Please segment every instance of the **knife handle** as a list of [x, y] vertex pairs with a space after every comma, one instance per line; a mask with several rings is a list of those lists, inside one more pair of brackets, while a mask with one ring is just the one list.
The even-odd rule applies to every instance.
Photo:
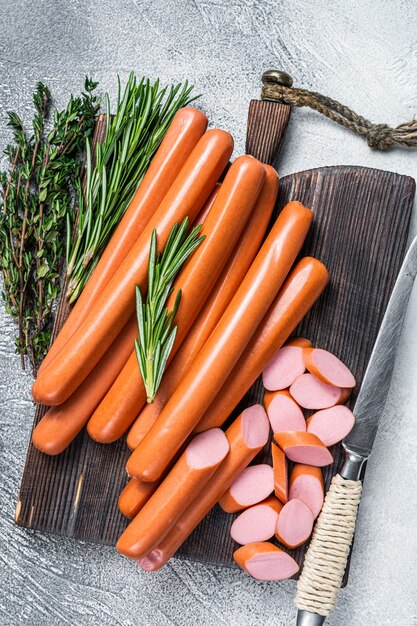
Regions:
[[295, 602], [298, 609], [297, 626], [319, 626], [324, 623], [325, 618], [334, 608], [338, 592], [341, 586], [353, 538], [358, 510], [362, 489], [362, 482], [358, 480], [347, 480], [338, 473], [333, 479], [325, 499], [323, 507], [316, 524], [310, 544], [306, 554], [302, 572], [298, 581]]

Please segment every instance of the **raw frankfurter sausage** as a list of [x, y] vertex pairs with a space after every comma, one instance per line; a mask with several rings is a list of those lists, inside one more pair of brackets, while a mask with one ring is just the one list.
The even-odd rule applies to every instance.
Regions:
[[324, 484], [322, 470], [318, 467], [302, 464], [295, 464], [291, 472], [289, 487], [289, 500], [296, 498], [301, 500], [309, 506], [315, 519], [319, 515], [324, 501]]
[[338, 405], [333, 407], [316, 412], [307, 419], [307, 431], [318, 436], [325, 446], [329, 447], [341, 441], [353, 428], [355, 421], [354, 413], [347, 407], [342, 405]]
[[195, 528], [214, 506], [225, 492], [267, 442], [269, 434], [269, 424], [265, 411], [261, 405], [255, 405], [246, 409], [233, 422], [225, 432], [230, 448], [229, 453], [205, 489], [194, 502], [192, 502], [170, 532], [155, 549], [139, 562], [141, 567], [149, 571], [160, 569], [174, 554]]
[[274, 492], [277, 498], [284, 504], [288, 501], [288, 461], [283, 451], [276, 445], [272, 441], [271, 446], [274, 482]]
[[134, 311], [135, 304], [134, 293], [135, 283], [144, 290], [146, 283], [149, 248], [152, 232], [156, 227], [158, 235], [158, 250], [163, 248], [175, 223], [181, 222], [186, 216], [193, 221], [215, 185], [231, 154], [233, 147], [233, 141], [229, 133], [219, 130], [210, 130], [203, 135], [140, 237], [98, 298], [94, 306], [67, 343], [65, 351], [65, 359], [59, 354], [50, 362], [51, 367], [46, 377], [43, 371], [35, 383], [35, 396], [46, 404], [59, 404], [66, 400], [86, 377], [109, 347]]
[[261, 373], [265, 365], [277, 349], [286, 339], [313, 305], [324, 289], [328, 281], [329, 276], [326, 268], [321, 262], [308, 256], [300, 261], [291, 272], [273, 304], [233, 370], [227, 379], [222, 389], [210, 406], [194, 431], [200, 432], [216, 426], [222, 425], [235, 407]]
[[267, 464], [258, 464], [246, 468], [226, 492], [220, 500], [219, 504], [224, 511], [230, 513], [237, 512], [260, 502], [269, 496], [274, 491], [274, 479], [272, 467]]
[[206, 130], [208, 119], [203, 113], [191, 107], [185, 107], [176, 113], [159, 148], [155, 154], [145, 175], [112, 237], [59, 334], [50, 349], [39, 369], [39, 373], [49, 364], [84, 319], [100, 294], [142, 233], [145, 227], [172, 185], [189, 156]]
[[137, 334], [137, 322], [133, 316], [108, 351], [78, 389], [62, 404], [49, 410], [36, 426], [32, 434], [32, 441], [35, 447], [42, 452], [51, 455], [58, 455], [69, 445], [82, 429], [99, 403], [118, 375], [130, 353], [132, 344]]
[[313, 528], [314, 520], [313, 514], [309, 506], [299, 499], [295, 498], [287, 502], [282, 509], [278, 518], [276, 533], [276, 538], [288, 548], [295, 548], [305, 543], [310, 536]]
[[294, 462], [321, 467], [331, 464], [333, 462], [333, 458], [330, 452], [317, 436], [311, 433], [305, 432], [284, 432], [275, 434], [274, 438], [276, 442], [290, 460]]
[[210, 195], [199, 213], [195, 219], [193, 225], [197, 226], [204, 223], [217, 197], [218, 193], [220, 189], [220, 185], [218, 182], [213, 189]]
[[301, 431], [306, 430], [306, 422], [302, 410], [292, 397], [287, 390], [273, 392], [266, 391], [264, 397], [264, 405], [266, 410], [274, 433], [286, 431]]
[[159, 486], [160, 482], [153, 483], [145, 482], [131, 478], [120, 494], [118, 501], [118, 507], [122, 515], [130, 519], [133, 519], [143, 507]]
[[230, 533], [233, 540], [239, 544], [244, 545], [255, 542], [266, 541], [274, 536], [277, 524], [279, 513], [283, 506], [281, 502], [274, 496], [270, 496], [262, 502], [247, 509], [240, 514], [234, 521], [231, 527]]
[[303, 351], [303, 358], [306, 369], [323, 383], [343, 388], [352, 388], [356, 386], [356, 381], [353, 375], [344, 363], [334, 355], [327, 351], [322, 349], [312, 348], [305, 348]]
[[350, 390], [337, 387], [322, 382], [310, 373], [299, 375], [289, 389], [291, 395], [300, 406], [307, 409], [322, 409], [331, 407], [338, 404], [342, 404], [346, 401], [350, 394]]
[[171, 365], [165, 373], [160, 387], [153, 403], [146, 406], [140, 414], [129, 433], [127, 443], [132, 450], [136, 448], [156, 421], [167, 401], [175, 390], [184, 374], [189, 368], [218, 322], [237, 290], [259, 249], [271, 216], [275, 203], [278, 190], [278, 178], [276, 172], [272, 167], [265, 165], [266, 174], [264, 184], [259, 198], [234, 251], [192, 328], [182, 344], [180, 349]]
[[183, 454], [160, 486], [130, 524], [118, 540], [116, 549], [124, 555], [137, 559], [145, 555], [156, 546], [171, 529], [188, 505], [204, 488], [229, 451], [229, 443], [224, 433], [219, 429], [213, 429], [194, 437]]
[[240, 547], [235, 551], [233, 556], [236, 563], [244, 570], [255, 579], [265, 581], [276, 581], [290, 578], [298, 572], [299, 567], [295, 560], [288, 554], [270, 542], [257, 542]]
[[157, 421], [128, 460], [128, 471], [130, 475], [149, 481], [157, 480], [179, 448], [198, 423], [207, 407], [212, 402], [262, 320], [289, 271], [301, 247], [312, 221], [313, 213], [298, 202], [292, 202], [284, 208], [223, 316], [160, 415]]
[[293, 345], [286, 345], [279, 349], [269, 362], [263, 372], [263, 383], [265, 388], [270, 391], [274, 391], [283, 390], [291, 386], [298, 376], [304, 373], [306, 368], [304, 363], [303, 356], [304, 349], [302, 347]]
[[[174, 345], [169, 357], [171, 361], [204, 303], [232, 252], [261, 191], [265, 175], [265, 170], [261, 163], [252, 157], [244, 156], [236, 159], [230, 168], [201, 231], [201, 235], [206, 237], [190, 260], [184, 267], [175, 282], [174, 290], [167, 304], [168, 309], [172, 310], [178, 289], [182, 289], [183, 294], [175, 321], [178, 328]], [[93, 439], [102, 443], [110, 443], [121, 437], [137, 416], [143, 404], [143, 398], [140, 394], [142, 379], [135, 352], [133, 351], [125, 367], [107, 395], [95, 412], [88, 425], [88, 432]]]
[[302, 337], [289, 337], [291, 338], [287, 341], [285, 345], [290, 346], [299, 346], [297, 347], [307, 348], [312, 347], [312, 345], [311, 341]]

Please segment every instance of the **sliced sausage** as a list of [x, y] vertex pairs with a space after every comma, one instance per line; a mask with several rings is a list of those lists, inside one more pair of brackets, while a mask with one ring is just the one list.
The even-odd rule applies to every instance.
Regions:
[[343, 388], [352, 388], [356, 386], [356, 381], [352, 373], [344, 363], [333, 354], [323, 349], [311, 348], [312, 347], [303, 349], [303, 358], [306, 369], [323, 383]]
[[204, 488], [229, 451], [229, 443], [224, 433], [219, 429], [213, 429], [195, 436], [165, 479], [120, 537], [115, 548], [124, 555], [137, 559], [145, 555], [157, 545], [170, 530], [190, 503]]
[[205, 132], [208, 122], [207, 117], [200, 111], [191, 107], [185, 107], [176, 113], [159, 148], [155, 154], [144, 177], [132, 199], [126, 211], [65, 323], [39, 369], [38, 374], [51, 362], [79, 326], [93, 305], [142, 233], [161, 202], [164, 198], [199, 140]]
[[299, 567], [295, 560], [288, 554], [270, 542], [258, 542], [243, 546], [234, 552], [233, 558], [237, 564], [255, 579], [265, 581], [275, 581], [287, 579], [292, 577], [299, 571]]
[[160, 483], [147, 483], [131, 478], [120, 494], [118, 501], [118, 507], [122, 515], [130, 519], [133, 519], [143, 507], [157, 489]]
[[328, 281], [329, 275], [324, 265], [316, 259], [307, 257], [299, 261], [288, 277], [285, 283], [256, 332], [244, 351], [242, 355], [224, 383], [222, 388], [210, 405], [195, 429], [197, 433], [215, 426], [222, 425], [235, 407], [258, 377], [278, 346], [282, 344], [312, 306], [324, 289]]
[[283, 505], [275, 496], [269, 496], [266, 500], [243, 511], [233, 522], [230, 533], [233, 540], [242, 545], [255, 542], [266, 541], [274, 536], [279, 513]]
[[298, 376], [304, 373], [306, 368], [303, 359], [303, 347], [294, 345], [286, 345], [277, 351], [263, 371], [263, 383], [265, 388], [270, 391], [283, 390], [291, 386]]
[[338, 404], [342, 404], [346, 401], [350, 394], [349, 390], [324, 383], [311, 374], [307, 373], [301, 375], [294, 381], [289, 390], [291, 395], [300, 406], [307, 409], [322, 409], [331, 407]]
[[290, 460], [294, 462], [321, 467], [331, 464], [334, 461], [332, 455], [317, 436], [307, 432], [284, 432], [275, 434], [274, 438], [276, 442]]
[[295, 464], [291, 472], [289, 487], [289, 499], [299, 499], [309, 506], [315, 519], [319, 515], [324, 501], [324, 484], [322, 471], [320, 467], [302, 464]]
[[230, 157], [233, 147], [233, 141], [229, 133], [219, 130], [210, 130], [202, 136], [171, 187], [139, 238], [108, 283], [90, 310], [65, 346], [65, 359], [60, 353], [50, 362], [51, 367], [45, 376], [46, 368], [38, 377], [35, 383], [35, 395], [46, 405], [56, 405], [65, 401], [84, 380], [110, 346], [135, 310], [134, 287], [137, 283], [144, 290], [146, 285], [149, 250], [152, 232], [156, 227], [158, 235], [158, 249], [163, 248], [175, 223], [180, 223], [186, 216], [192, 222], [204, 204]]
[[258, 251], [267, 228], [275, 203], [278, 190], [278, 177], [276, 171], [271, 166], [265, 165], [265, 180], [259, 197], [238, 242], [223, 271], [201, 311], [171, 364], [164, 374], [161, 385], [153, 403], [145, 406], [132, 427], [127, 438], [127, 444], [132, 450], [136, 448], [156, 421], [165, 405], [175, 390], [213, 330], [235, 294]]
[[283, 451], [276, 445], [272, 442], [271, 446], [274, 480], [274, 491], [277, 498], [284, 504], [288, 501], [288, 461]]
[[164, 408], [156, 423], [133, 453], [128, 462], [128, 472], [133, 476], [150, 481], [157, 480], [182, 444], [197, 425], [204, 413], [219, 391], [270, 307], [276, 294], [288, 273], [301, 247], [312, 221], [312, 212], [299, 203], [293, 201], [284, 208], [224, 314], [188, 371]]
[[325, 446], [329, 447], [341, 441], [353, 428], [355, 421], [354, 413], [347, 407], [342, 405], [338, 405], [333, 407], [315, 412], [307, 421], [307, 431], [318, 436]]
[[274, 481], [273, 470], [271, 466], [267, 464], [260, 464], [247, 467], [218, 502], [224, 511], [231, 513], [237, 512], [260, 502], [270, 495], [274, 489]]
[[302, 431], [306, 429], [306, 422], [302, 410], [292, 397], [287, 390], [274, 392], [266, 391], [264, 397], [264, 404], [274, 433], [286, 431]]
[[282, 544], [289, 548], [295, 548], [305, 543], [309, 538], [312, 532], [314, 521], [314, 516], [309, 506], [299, 499], [295, 498], [288, 501], [282, 509], [278, 518], [276, 532], [276, 536]]
[[[177, 277], [173, 292], [167, 303], [168, 311], [173, 309], [178, 289], [182, 290], [183, 295], [175, 321], [178, 328], [174, 345], [169, 358], [171, 361], [208, 297], [233, 250], [261, 191], [266, 171], [260, 162], [248, 155], [236, 159], [230, 168], [201, 231], [201, 235], [206, 237]], [[88, 424], [88, 432], [93, 439], [102, 443], [110, 443], [121, 437], [137, 416], [143, 405], [139, 401], [139, 390], [142, 380], [134, 349], [123, 371], [97, 409]]]

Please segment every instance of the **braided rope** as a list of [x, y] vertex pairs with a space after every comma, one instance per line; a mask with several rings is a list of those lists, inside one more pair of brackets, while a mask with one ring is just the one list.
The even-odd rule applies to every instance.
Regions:
[[295, 599], [295, 603], [298, 609], [314, 612], [326, 617], [334, 608], [338, 592], [341, 586], [354, 533], [356, 518], [362, 490], [362, 485], [361, 481], [344, 480], [340, 475], [336, 475], [333, 479], [329, 490], [326, 496], [322, 511], [316, 524], [310, 545], [305, 558], [303, 569], [297, 584], [297, 593]]
[[407, 147], [417, 147], [417, 119], [401, 124], [394, 128], [384, 124], [374, 124], [339, 102], [319, 93], [278, 83], [274, 81], [269, 82], [266, 77], [261, 94], [261, 99], [274, 100], [290, 105], [300, 107], [306, 106], [315, 110], [348, 129], [365, 137], [370, 147], [376, 149], [385, 150], [394, 145], [399, 145]]

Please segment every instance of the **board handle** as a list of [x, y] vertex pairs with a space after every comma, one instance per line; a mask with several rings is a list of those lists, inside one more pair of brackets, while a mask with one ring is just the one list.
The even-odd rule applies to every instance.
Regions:
[[297, 626], [321, 626], [327, 616], [334, 608], [337, 596], [342, 583], [354, 535], [358, 509], [362, 490], [362, 482], [358, 480], [347, 480], [338, 473], [332, 481], [314, 531], [313, 536], [306, 554], [302, 572], [298, 581], [295, 602], [298, 609]]

